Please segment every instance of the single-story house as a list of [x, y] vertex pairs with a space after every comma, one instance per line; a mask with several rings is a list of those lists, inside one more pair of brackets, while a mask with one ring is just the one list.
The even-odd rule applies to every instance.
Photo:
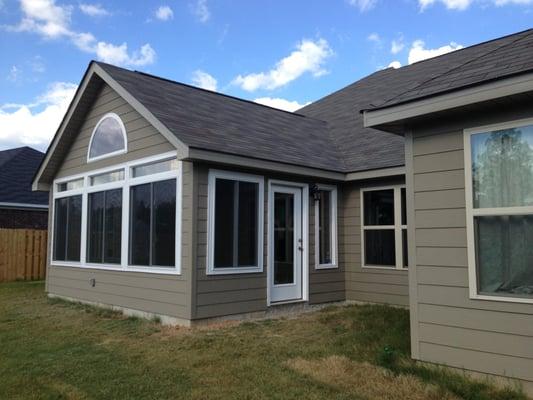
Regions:
[[311, 104], [294, 114], [139, 72], [92, 61], [33, 181], [34, 190], [50, 191], [50, 255], [46, 289], [50, 295], [104, 305], [149, 317], [156, 315], [165, 323], [188, 324], [222, 318], [261, 315], [284, 307], [340, 301], [384, 303], [410, 307], [412, 358], [518, 380], [533, 391], [533, 30], [527, 30], [397, 69], [383, 69]]
[[43, 192], [32, 191], [32, 180], [45, 154], [29, 147], [26, 146], [0, 151], [0, 229], [47, 229], [48, 215], [48, 195]]

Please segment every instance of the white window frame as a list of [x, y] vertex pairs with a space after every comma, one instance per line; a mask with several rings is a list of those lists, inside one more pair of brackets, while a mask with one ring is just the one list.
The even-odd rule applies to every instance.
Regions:
[[[264, 252], [263, 248], [264, 236], [264, 178], [261, 176], [222, 170], [210, 169], [208, 175], [208, 193], [207, 252], [206, 275], [213, 275], [259, 273], [263, 272], [263, 264]], [[215, 217], [216, 179], [224, 179], [238, 181], [249, 182], [258, 184], [258, 210], [257, 255], [258, 265], [254, 266], [250, 266], [223, 268], [214, 268], [215, 228]]]
[[525, 298], [510, 296], [503, 296], [484, 294], [480, 294], [478, 291], [477, 268], [475, 246], [474, 221], [474, 217], [479, 216], [497, 216], [520, 215], [533, 215], [533, 206], [506, 207], [492, 208], [474, 208], [473, 205], [472, 164], [471, 151], [471, 136], [475, 134], [484, 133], [529, 125], [533, 125], [533, 118], [529, 118], [465, 129], [463, 130], [464, 144], [465, 174], [466, 227], [467, 235], [468, 269], [469, 285], [469, 295], [470, 299], [533, 304], [533, 298]]
[[330, 218], [331, 224], [330, 229], [331, 239], [330, 237], [331, 251], [331, 256], [332, 262], [327, 264], [320, 264], [320, 234], [319, 229], [320, 207], [320, 200], [315, 202], [314, 206], [315, 214], [315, 269], [331, 269], [338, 268], [338, 261], [337, 259], [338, 249], [337, 210], [337, 187], [333, 185], [317, 184], [317, 189], [321, 191], [330, 191]]
[[[407, 225], [402, 225], [401, 220], [401, 190], [406, 188], [405, 184], [394, 185], [370, 187], [362, 188], [360, 191], [360, 214], [361, 236], [361, 266], [365, 269], [378, 269], [395, 270], [408, 271], [409, 268], [403, 266], [403, 259], [402, 230], [407, 229]], [[365, 265], [365, 230], [394, 230], [395, 234], [395, 255], [396, 265], [394, 266], [378, 265]], [[393, 190], [394, 196], [394, 225], [373, 225], [365, 226], [364, 221], [364, 193], [374, 191], [379, 191], [381, 190]]]
[[[115, 113], [108, 113], [102, 116], [95, 126], [93, 130], [91, 135], [87, 152], [87, 163], [96, 161], [110, 157], [122, 154], [127, 153], [127, 148], [128, 144], [126, 130], [125, 126], [121, 118]], [[121, 132], [123, 136], [124, 144], [123, 148], [115, 151], [103, 154], [99, 156], [91, 157], [90, 156], [92, 146], [94, 137], [97, 130], [103, 121], [108, 118], [111, 118], [118, 122], [121, 128]]]
[[[52, 205], [51, 209], [52, 217], [51, 246], [52, 251], [51, 266], [77, 267], [82, 268], [134, 272], [142, 272], [158, 274], [177, 275], [181, 274], [181, 227], [182, 205], [182, 163], [178, 161], [178, 169], [135, 178], [132, 177], [132, 168], [141, 165], [165, 160], [177, 157], [177, 152], [174, 151], [152, 156], [99, 169], [54, 180], [52, 188]], [[175, 234], [175, 267], [141, 266], [129, 264], [129, 236], [130, 214], [130, 187], [141, 184], [155, 182], [176, 178], [176, 211]], [[88, 193], [98, 192], [122, 187], [122, 220], [121, 243], [121, 264], [87, 263]], [[55, 199], [66, 197], [82, 194], [82, 212], [80, 261], [76, 262], [55, 260], [53, 250], [55, 235]], [[90, 178], [93, 176], [115, 171], [124, 169], [124, 180], [90, 186]], [[57, 188], [59, 184], [81, 178], [85, 181], [82, 188], [58, 192]]]

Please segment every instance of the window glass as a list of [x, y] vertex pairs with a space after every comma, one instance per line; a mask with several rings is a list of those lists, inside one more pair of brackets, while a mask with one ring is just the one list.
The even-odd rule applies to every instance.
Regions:
[[403, 262], [403, 267], [406, 268], [408, 267], [408, 236], [407, 229], [402, 229], [402, 236]]
[[131, 214], [130, 223], [130, 263], [139, 266], [175, 267], [176, 191], [176, 179], [161, 181], [131, 187], [130, 200], [131, 204], [130, 209]]
[[167, 181], [154, 182], [152, 185], [153, 194], [152, 217], [153, 221], [152, 226], [153, 231], [152, 238], [152, 264], [158, 266], [175, 266], [175, 236], [176, 214], [176, 180], [165, 180]]
[[365, 254], [365, 265], [374, 266], [396, 266], [395, 245], [395, 231], [391, 229], [380, 229], [378, 230], [367, 230], [364, 232]]
[[54, 259], [60, 261], [80, 261], [81, 227], [81, 215], [82, 195], [76, 195], [55, 200], [54, 247]]
[[57, 186], [58, 193], [59, 192], [63, 192], [69, 190], [79, 189], [83, 187], [83, 178], [79, 178], [81, 179], [77, 179], [66, 182], [60, 183]]
[[90, 193], [88, 199], [88, 240], [87, 261], [93, 263], [101, 263], [103, 259], [103, 238], [104, 226], [103, 222], [104, 212], [104, 192]]
[[159, 173], [175, 170], [178, 168], [178, 163], [177, 159], [171, 159], [169, 160], [165, 160], [133, 167], [132, 170], [132, 177], [139, 177]]
[[88, 244], [87, 261], [94, 263], [102, 263], [119, 264], [121, 260], [121, 237], [122, 215], [122, 189], [115, 189], [107, 191], [92, 193], [88, 197]]
[[130, 198], [130, 264], [145, 266], [150, 264], [151, 210], [151, 184], [147, 184], [131, 187]]
[[124, 170], [118, 170], [120, 171], [115, 171], [107, 173], [105, 173], [93, 176], [90, 178], [91, 184], [92, 185], [97, 185], [107, 183], [120, 181], [124, 180]]
[[274, 200], [275, 204], [274, 208], [275, 212], [274, 219], [274, 253], [275, 257], [274, 264], [274, 284], [278, 285], [294, 283], [294, 247], [295, 243], [294, 238], [294, 195], [290, 193], [274, 193]]
[[364, 216], [364, 225], [394, 225], [394, 189], [387, 189], [385, 190], [376, 190], [364, 192], [364, 201], [365, 205]]
[[119, 151], [124, 150], [126, 145], [124, 139], [125, 135], [123, 130], [123, 126], [120, 121], [119, 117], [115, 115], [111, 116], [108, 115], [103, 117], [98, 123], [93, 135], [89, 152], [89, 159], [103, 156], [103, 155]]
[[405, 188], [401, 188], [401, 224], [403, 225], [407, 225], [407, 220], [406, 201], [406, 190]]
[[331, 191], [327, 190], [322, 190], [320, 193], [319, 208], [319, 239], [319, 264], [332, 264], [332, 245], [331, 241], [332, 235], [331, 231], [332, 225], [331, 211], [332, 207], [331, 200]]
[[471, 135], [471, 146], [473, 197], [474, 208], [485, 208], [527, 206], [533, 206], [533, 125]]
[[258, 184], [253, 182], [238, 181], [218, 178], [215, 184], [215, 209], [214, 215], [215, 221], [214, 268], [246, 267], [258, 265], [257, 245], [258, 237]]
[[478, 290], [482, 293], [526, 297], [533, 297], [533, 215], [515, 215], [511, 216], [480, 216], [474, 218], [476, 257], [478, 277]]

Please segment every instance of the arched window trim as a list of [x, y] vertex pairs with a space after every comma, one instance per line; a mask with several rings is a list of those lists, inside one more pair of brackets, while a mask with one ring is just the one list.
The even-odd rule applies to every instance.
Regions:
[[[102, 116], [94, 128], [92, 132], [88, 148], [87, 155], [87, 162], [92, 162], [117, 155], [126, 153], [128, 144], [125, 126], [122, 120], [117, 114], [113, 113], [108, 113]], [[121, 132], [123, 136], [124, 143], [124, 147], [122, 149], [118, 150], [98, 156], [90, 157], [91, 150], [94, 137], [96, 132], [100, 125], [106, 118], [112, 118], [118, 122], [121, 128]]]

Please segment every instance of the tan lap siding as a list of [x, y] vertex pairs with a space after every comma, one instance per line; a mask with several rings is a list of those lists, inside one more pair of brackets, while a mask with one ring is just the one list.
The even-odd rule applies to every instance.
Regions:
[[[213, 275], [206, 275], [207, 238], [208, 188], [208, 175], [209, 167], [204, 164], [194, 164], [197, 187], [197, 235], [196, 274], [196, 289], [195, 302], [196, 306], [192, 316], [198, 319], [252, 312], [262, 311], [266, 309], [267, 292], [266, 287], [266, 256], [264, 256], [264, 273]], [[265, 184], [264, 248], [266, 253], [266, 245], [267, 219], [266, 215], [267, 185]]]
[[[115, 271], [63, 266], [49, 266], [47, 276], [47, 289], [49, 293], [86, 301], [116, 306], [174, 317], [189, 319], [191, 312], [191, 286], [192, 208], [192, 163], [183, 162], [182, 237], [181, 263], [182, 271], [181, 276], [132, 272]], [[112, 89], [105, 85], [94, 103], [89, 109], [79, 135], [75, 138], [56, 177], [67, 176], [80, 173], [174, 150], [172, 145]], [[89, 140], [95, 125], [102, 116], [110, 112], [116, 112], [124, 122], [128, 139], [128, 153], [91, 163], [86, 162]], [[90, 284], [90, 279], [95, 279], [95, 287]], [[51, 233], [52, 224], [49, 224]]]
[[[196, 285], [195, 307], [196, 313], [194, 317], [200, 319], [235, 314], [266, 311], [267, 307], [267, 278], [266, 273], [268, 266], [267, 252], [268, 234], [268, 183], [270, 179], [312, 184], [317, 181], [306, 178], [283, 175], [277, 175], [265, 174], [261, 171], [245, 170], [239, 171], [264, 177], [265, 202], [264, 217], [264, 242], [263, 261], [264, 271], [260, 273], [216, 275], [206, 275], [207, 238], [207, 206], [208, 176], [209, 166], [205, 164], [195, 163], [195, 176], [197, 184], [197, 226]], [[314, 203], [310, 197], [309, 202], [309, 247], [308, 251], [309, 267], [309, 303], [313, 304], [345, 300], [345, 278], [343, 268], [315, 270]], [[223, 167], [215, 166], [211, 168], [226, 169]], [[340, 217], [338, 223], [340, 236]], [[339, 186], [339, 201], [341, 191]]]
[[[443, 123], [437, 128], [419, 128], [414, 130], [412, 147], [413, 151], [414, 204], [416, 247], [416, 318], [415, 327], [418, 339], [419, 359], [434, 362], [486, 373], [513, 377], [533, 382], [533, 305], [493, 301], [473, 300], [469, 298], [465, 197], [463, 128], [493, 123], [483, 116], [476, 119], [471, 116], [468, 120]], [[498, 114], [486, 113], [494, 119]]]
[[[79, 134], [74, 140], [55, 178], [77, 174], [100, 168], [111, 166], [120, 163], [175, 150], [174, 146], [169, 143], [152, 125], [137, 112], [122, 98], [108, 86], [104, 86], [93, 104], [88, 110], [85, 121], [81, 126]], [[88, 163], [87, 158], [88, 147], [91, 135], [95, 126], [102, 116], [112, 112], [120, 116], [125, 125], [128, 141], [128, 153]]]
[[346, 300], [409, 306], [408, 271], [390, 269], [374, 269], [361, 267], [362, 258], [361, 251], [361, 212], [360, 189], [373, 186], [386, 186], [390, 184], [400, 184], [404, 181], [382, 181], [365, 184], [357, 183], [348, 183], [344, 185], [342, 199], [342, 213], [340, 212], [339, 238], [340, 244], [340, 260], [345, 269], [346, 281]]

